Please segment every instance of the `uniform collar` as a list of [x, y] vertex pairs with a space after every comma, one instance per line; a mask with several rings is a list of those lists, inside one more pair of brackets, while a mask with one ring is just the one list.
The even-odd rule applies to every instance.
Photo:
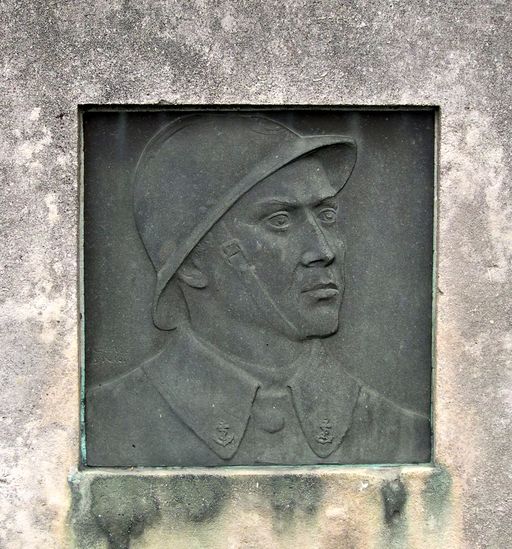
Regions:
[[[160, 353], [145, 363], [142, 367], [157, 390], [180, 419], [222, 459], [229, 460], [234, 456], [245, 434], [252, 407], [260, 382], [244, 371], [242, 364], [229, 359], [195, 337], [189, 329], [178, 329], [172, 335], [169, 342]], [[303, 357], [299, 358], [295, 373], [288, 383], [292, 394], [293, 405], [305, 437], [313, 452], [320, 457], [327, 457], [338, 448], [351, 423], [353, 410], [361, 387], [355, 379], [335, 365], [321, 343], [317, 341]]]
[[351, 425], [353, 413], [361, 387], [360, 383], [344, 370], [331, 357], [322, 343], [317, 339], [309, 362], [306, 366], [298, 370], [289, 383], [291, 389], [293, 404], [303, 432], [310, 447], [316, 455], [322, 458], [326, 458], [338, 448]]

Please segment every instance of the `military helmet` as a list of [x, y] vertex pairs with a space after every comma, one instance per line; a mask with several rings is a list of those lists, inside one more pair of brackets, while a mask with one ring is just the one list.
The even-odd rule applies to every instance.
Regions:
[[279, 122], [261, 115], [237, 113], [229, 114], [212, 113], [192, 115], [181, 117], [162, 128], [146, 145], [137, 164], [134, 186], [134, 212], [138, 231], [157, 274], [153, 314], [154, 323], [159, 326], [156, 314], [159, 298], [183, 261], [210, 229], [237, 200], [259, 182], [294, 160], [309, 154], [319, 155], [333, 188], [341, 190], [352, 172], [356, 158], [356, 143], [349, 137], [342, 135], [303, 135]]

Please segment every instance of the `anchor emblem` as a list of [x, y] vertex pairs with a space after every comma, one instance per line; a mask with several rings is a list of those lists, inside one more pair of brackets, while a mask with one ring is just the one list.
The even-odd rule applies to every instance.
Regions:
[[216, 435], [214, 438], [214, 442], [224, 447], [232, 443], [234, 439], [234, 434], [231, 433], [229, 424], [221, 420], [218, 423], [216, 427]]
[[316, 441], [321, 444], [331, 444], [334, 438], [332, 434], [331, 435], [332, 426], [328, 418], [324, 418], [320, 423], [319, 427], [320, 431], [318, 435], [315, 438]]

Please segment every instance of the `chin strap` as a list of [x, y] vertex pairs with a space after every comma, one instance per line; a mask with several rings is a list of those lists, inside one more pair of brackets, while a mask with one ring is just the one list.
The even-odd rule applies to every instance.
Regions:
[[[255, 304], [265, 317], [282, 326], [288, 335], [295, 339], [299, 339], [300, 335], [297, 329], [281, 312], [256, 275], [254, 265], [249, 264], [239, 240], [232, 239], [225, 242], [221, 245], [221, 250], [224, 257], [229, 264], [233, 267], [240, 277], [244, 284], [251, 288], [251, 295]], [[225, 225], [224, 230], [229, 234]]]

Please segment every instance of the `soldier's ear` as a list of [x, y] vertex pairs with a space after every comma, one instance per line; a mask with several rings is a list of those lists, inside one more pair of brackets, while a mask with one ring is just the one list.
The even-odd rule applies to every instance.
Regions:
[[178, 279], [185, 283], [192, 288], [201, 289], [206, 287], [208, 283], [207, 277], [201, 270], [191, 256], [186, 258], [186, 259], [180, 267], [177, 272]]

